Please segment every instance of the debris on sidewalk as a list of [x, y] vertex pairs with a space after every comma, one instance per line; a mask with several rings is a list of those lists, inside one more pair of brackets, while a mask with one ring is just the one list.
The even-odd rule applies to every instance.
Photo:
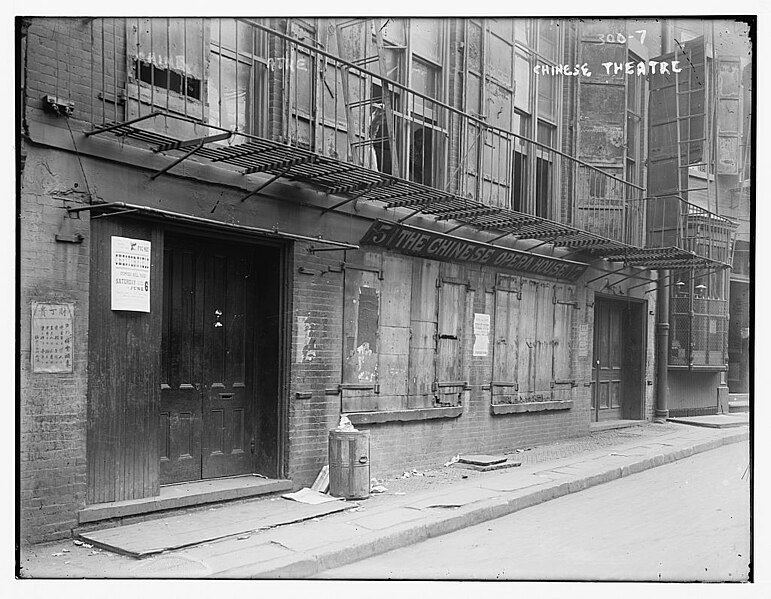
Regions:
[[329, 476], [329, 465], [325, 465], [321, 470], [318, 475], [311, 487], [310, 486], [311, 490], [321, 493], [328, 493], [330, 481]]
[[466, 456], [461, 456], [457, 462], [452, 467], [470, 469], [484, 472], [513, 467], [521, 466], [521, 462], [510, 460], [504, 455], [470, 455]]
[[335, 430], [338, 431], [343, 431], [352, 432], [357, 430], [346, 415], [341, 415], [339, 423]]
[[333, 497], [306, 487], [292, 493], [282, 494], [283, 498], [303, 503], [315, 505], [328, 502], [338, 501], [338, 498]]
[[444, 467], [448, 467], [456, 463], [460, 460], [460, 454], [456, 454], [449, 462], [444, 463]]
[[375, 494], [384, 493], [388, 491], [388, 490], [385, 486], [381, 485], [376, 485], [370, 488], [371, 493], [377, 493]]

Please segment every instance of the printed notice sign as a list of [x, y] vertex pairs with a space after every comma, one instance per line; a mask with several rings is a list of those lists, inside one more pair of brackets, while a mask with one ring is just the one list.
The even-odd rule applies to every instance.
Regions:
[[482, 313], [474, 313], [474, 335], [473, 356], [487, 356], [489, 352], [490, 315]]
[[151, 246], [150, 241], [113, 236], [111, 240], [111, 310], [150, 312], [150, 268]]
[[32, 371], [36, 373], [68, 373], [73, 372], [73, 326], [74, 304], [68, 303], [40, 303], [34, 302], [32, 306], [31, 353]]

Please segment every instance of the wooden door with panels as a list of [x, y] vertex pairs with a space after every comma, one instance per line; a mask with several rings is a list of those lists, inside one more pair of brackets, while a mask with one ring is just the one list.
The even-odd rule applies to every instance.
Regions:
[[623, 356], [623, 337], [624, 305], [618, 302], [604, 301], [597, 298], [595, 306], [594, 339], [594, 349], [592, 367], [592, 397], [593, 421], [620, 419], [623, 417], [623, 385], [624, 379]]
[[253, 250], [246, 246], [229, 245], [167, 235], [164, 251], [163, 319], [161, 357], [161, 403], [159, 423], [160, 469], [161, 484], [165, 484], [249, 473], [253, 472], [254, 379], [251, 367], [255, 355], [254, 326], [255, 286]]

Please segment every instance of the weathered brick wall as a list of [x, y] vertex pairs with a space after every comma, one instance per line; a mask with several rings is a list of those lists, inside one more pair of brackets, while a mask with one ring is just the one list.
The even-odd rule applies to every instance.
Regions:
[[[21, 536], [27, 542], [37, 542], [67, 536], [76, 522], [76, 510], [84, 505], [86, 488], [86, 407], [89, 260], [88, 217], [72, 221], [72, 228], [64, 228], [66, 207], [81, 203], [84, 186], [74, 165], [60, 154], [27, 147], [27, 160], [21, 177], [19, 274], [21, 291], [19, 300], [20, 320], [20, 453], [19, 457], [20, 477], [19, 497]], [[31, 372], [31, 302], [74, 303], [74, 367], [72, 373], [43, 374]], [[66, 234], [82, 234], [85, 239], [79, 244], [56, 242], [55, 235], [60, 232]]]
[[325, 389], [336, 387], [342, 377], [343, 289], [343, 275], [340, 268], [344, 252], [320, 252], [312, 255], [307, 250], [313, 244], [297, 243], [294, 249], [292, 308], [288, 324], [291, 331], [291, 353], [289, 360], [291, 380], [288, 398], [289, 404], [289, 476], [297, 486], [310, 485], [326, 461], [328, 431], [337, 425], [340, 413], [340, 398], [337, 393], [327, 394]]
[[54, 18], [32, 18], [26, 37], [26, 90], [29, 108], [33, 111], [43, 107], [42, 98], [46, 95], [52, 95], [75, 104], [71, 119], [75, 121], [98, 122], [114, 119], [123, 120], [122, 108], [117, 109], [113, 101], [102, 102], [99, 91], [106, 93], [108, 100], [114, 97], [115, 86], [120, 91], [125, 85], [126, 71], [125, 36], [126, 28], [125, 19]]
[[[482, 357], [472, 356], [473, 331], [470, 325], [474, 313], [487, 313], [494, 319], [494, 292], [495, 273], [490, 269], [467, 267], [461, 279], [468, 278], [473, 290], [467, 293], [467, 321], [462, 345], [463, 361], [467, 366], [470, 385], [461, 417], [403, 422], [390, 422], [358, 426], [371, 432], [371, 476], [389, 476], [413, 468], [422, 469], [438, 465], [459, 453], [491, 453], [531, 446], [585, 433], [589, 422], [589, 390], [579, 385], [570, 392], [574, 402], [573, 409], [520, 414], [494, 415], [490, 414], [493, 351]], [[340, 413], [340, 397], [335, 391], [342, 375], [342, 344], [343, 274], [327, 271], [328, 267], [339, 269], [341, 256], [334, 251], [310, 257], [306, 244], [296, 244], [295, 252], [291, 347], [291, 381], [289, 399], [289, 475], [297, 486], [310, 485], [327, 459], [328, 430], [336, 426]], [[571, 369], [583, 368], [590, 374], [590, 356], [580, 362], [575, 351], [571, 355]], [[586, 310], [584, 305], [574, 312], [571, 345], [575, 345], [576, 327]]]

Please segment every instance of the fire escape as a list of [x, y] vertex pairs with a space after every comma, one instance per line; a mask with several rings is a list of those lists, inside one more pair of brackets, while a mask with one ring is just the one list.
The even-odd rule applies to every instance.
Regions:
[[[731, 263], [732, 222], [687, 202], [681, 188], [652, 190], [633, 184], [545, 144], [493, 126], [434, 97], [408, 88], [388, 76], [398, 62], [398, 47], [388, 46], [381, 35], [383, 24], [373, 26], [375, 43], [365, 57], [351, 51], [356, 41], [340, 27], [319, 43], [289, 20], [284, 33], [255, 20], [238, 20], [237, 30], [227, 33], [211, 25], [211, 42], [185, 43], [189, 31], [179, 39], [166, 20], [165, 51], [178, 60], [160, 59], [152, 19], [127, 19], [126, 88], [118, 80], [122, 65], [117, 52], [94, 56], [95, 82], [102, 82], [86, 136], [115, 136], [175, 159], [151, 176], [162, 176], [187, 159], [195, 159], [250, 175], [264, 175], [242, 200], [249, 199], [278, 179], [294, 180], [331, 196], [322, 214], [341, 210], [355, 202], [370, 202], [388, 209], [391, 222], [406, 224], [418, 215], [431, 218], [441, 233], [473, 237], [491, 245], [504, 239], [524, 241], [528, 251], [549, 250], [564, 258], [605, 259], [613, 270], [598, 268], [607, 278], [630, 267], [641, 269], [620, 279], [639, 278], [642, 286], [654, 283], [643, 271], [663, 269], [723, 269]], [[552, 165], [551, 195], [563, 194], [570, 206], [583, 205], [582, 222], [593, 226], [575, 227], [576, 217], [571, 211], [552, 219], [516, 211], [487, 198], [481, 176], [491, 161], [504, 159], [503, 178], [510, 187], [516, 184], [511, 158], [516, 151], [536, 156]], [[94, 205], [91, 209], [107, 213], [148, 211], [139, 205]], [[93, 21], [95, 43], [110, 41], [111, 31], [99, 20]], [[224, 84], [227, 69], [235, 72], [231, 82]], [[355, 245], [315, 239], [338, 247]], [[200, 35], [209, 27], [201, 18]], [[482, 145], [497, 152], [477, 151]]]

